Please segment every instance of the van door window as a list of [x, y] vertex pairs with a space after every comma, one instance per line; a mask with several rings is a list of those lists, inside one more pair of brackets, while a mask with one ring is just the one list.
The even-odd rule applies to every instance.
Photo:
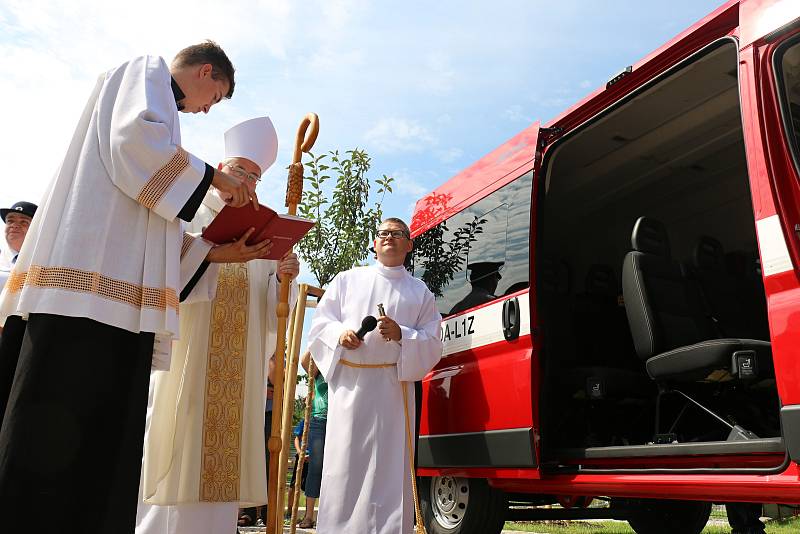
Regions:
[[439, 311], [444, 316], [459, 312], [493, 299], [529, 287], [529, 244], [532, 173], [529, 172], [507, 185], [480, 200], [415, 238], [414, 261], [414, 275], [423, 280], [436, 297]]

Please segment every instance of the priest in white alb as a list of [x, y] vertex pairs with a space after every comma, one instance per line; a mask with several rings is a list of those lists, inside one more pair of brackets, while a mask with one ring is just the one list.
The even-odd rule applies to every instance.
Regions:
[[204, 112], [234, 92], [234, 68], [222, 49], [210, 41], [181, 50], [170, 66], [159, 56], [137, 57], [100, 76], [84, 108], [64, 158], [40, 203], [0, 299], [0, 323], [4, 323], [3, 335], [20, 339], [19, 350], [2, 350], [3, 369], [15, 369], [0, 432], [0, 532], [25, 532], [46, 504], [48, 515], [58, 522], [57, 530], [67, 533], [127, 533], [134, 529], [150, 368], [155, 352], [168, 359], [169, 341], [178, 334], [178, 303], [190, 279], [212, 247], [183, 235], [181, 223], [192, 219], [210, 185], [222, 190], [230, 203], [239, 207], [258, 198], [246, 182], [214, 168], [182, 148], [178, 112]]
[[[156, 370], [152, 373], [150, 401], [142, 471], [142, 498], [137, 517], [136, 534], [233, 534], [236, 528], [238, 507], [262, 505], [267, 501], [264, 425], [268, 359], [275, 351], [277, 327], [276, 309], [281, 277], [295, 278], [300, 270], [297, 258], [292, 252], [279, 261], [257, 259], [244, 263], [221, 263], [214, 300], [193, 302], [181, 306], [180, 339], [174, 342], [169, 370]], [[276, 159], [278, 140], [270, 118], [260, 117], [239, 123], [225, 133], [225, 161], [218, 166], [255, 183]], [[199, 233], [226, 206], [213, 188], [206, 195], [188, 230]], [[296, 283], [291, 296], [296, 300]]]
[[[337, 275], [330, 284], [315, 311], [309, 335], [309, 349], [329, 386], [328, 418], [317, 534], [408, 534], [413, 531], [414, 505], [412, 494], [414, 407], [414, 382], [422, 379], [441, 359], [440, 317], [432, 294], [422, 281], [411, 276], [404, 266], [404, 259], [413, 246], [407, 225], [401, 219], [389, 218], [380, 224], [374, 246], [378, 260], [375, 265], [355, 268]], [[379, 327], [360, 338], [358, 334], [363, 319], [370, 315], [378, 318]]]

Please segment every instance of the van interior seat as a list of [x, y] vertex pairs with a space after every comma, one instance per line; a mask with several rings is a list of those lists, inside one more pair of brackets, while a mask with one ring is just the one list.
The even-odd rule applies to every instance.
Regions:
[[767, 312], [752, 305], [741, 291], [743, 283], [728, 271], [723, 246], [717, 239], [709, 236], [700, 236], [694, 250], [692, 267], [689, 271], [690, 280], [696, 282], [702, 295], [707, 314], [711, 316], [720, 337], [762, 339], [758, 328], [760, 315]]
[[570, 266], [563, 260], [552, 260], [548, 258], [542, 258], [536, 260], [537, 280], [537, 293], [542, 311], [539, 315], [541, 318], [544, 336], [548, 345], [552, 347], [558, 347], [558, 358], [555, 363], [560, 367], [574, 363], [576, 356], [576, 345], [569, 318], [570, 309], [572, 305], [572, 278]]
[[730, 375], [725, 378], [739, 379], [734, 353], [741, 351], [752, 351], [760, 378], [774, 373], [771, 358], [771, 347], [768, 341], [740, 338], [723, 338], [708, 313], [697, 283], [692, 283], [682, 265], [671, 258], [668, 236], [664, 226], [660, 221], [641, 216], [635, 223], [631, 238], [632, 249], [625, 257], [623, 267], [623, 292], [626, 310], [636, 351], [640, 358], [646, 360], [646, 369], [651, 378], [657, 381], [691, 382], [704, 380], [717, 371], [725, 371]]
[[749, 328], [755, 333], [754, 338], [766, 340], [770, 338], [765, 288], [761, 268], [759, 255], [757, 251], [737, 250], [725, 253], [725, 263], [727, 272], [734, 278], [736, 286], [735, 292], [738, 298], [743, 304], [744, 308], [749, 311]]
[[620, 399], [631, 398], [638, 399], [652, 397], [655, 393], [652, 381], [648, 379], [641, 364], [637, 370], [635, 355], [627, 326], [627, 319], [620, 315], [621, 310], [618, 305], [619, 285], [612, 268], [605, 265], [593, 265], [588, 269], [584, 292], [573, 297], [570, 288], [571, 272], [566, 261], [544, 263], [541, 275], [543, 295], [547, 295], [547, 315], [551, 323], [549, 345], [557, 348], [559, 356], [556, 374], [558, 383], [565, 393], [574, 398], [585, 394], [590, 397], [590, 380], [599, 387], [602, 398]]
[[636, 357], [633, 342], [624, 308], [620, 302], [621, 288], [619, 279], [610, 265], [594, 264], [588, 268], [585, 280], [584, 291], [576, 296], [573, 316], [580, 362], [586, 365], [596, 365], [637, 370], [643, 372], [643, 367]]

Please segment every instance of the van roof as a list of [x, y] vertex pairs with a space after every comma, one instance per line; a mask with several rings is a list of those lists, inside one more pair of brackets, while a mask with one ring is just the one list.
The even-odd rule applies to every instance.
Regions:
[[534, 167], [534, 150], [539, 130], [539, 124], [535, 123], [516, 135], [508, 141], [474, 163], [421, 199], [417, 201], [410, 229], [413, 236], [423, 232], [470, 204], [475, 199], [480, 198], [501, 187]]
[[[533, 168], [537, 138], [540, 126], [537, 121], [456, 175], [427, 195], [417, 201], [411, 223], [412, 237], [422, 233], [479, 199], [503, 186]], [[631, 72], [609, 88], [604, 86], [597, 89], [547, 123], [544, 127], [570, 130], [594, 116], [630, 92], [712, 41], [736, 32], [739, 22], [739, 0], [729, 0], [721, 6], [633, 65]]]

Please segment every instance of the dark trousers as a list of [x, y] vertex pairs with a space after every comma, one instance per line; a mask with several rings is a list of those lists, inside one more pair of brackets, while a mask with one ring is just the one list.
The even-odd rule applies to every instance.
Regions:
[[0, 425], [2, 422], [3, 418], [13, 382], [22, 342], [26, 327], [26, 322], [20, 316], [10, 316], [6, 320], [0, 340]]
[[[32, 313], [25, 328], [0, 433], [0, 532], [23, 532], [39, 519], [43, 505], [61, 533], [104, 533], [125, 534], [134, 532], [150, 370], [154, 337], [152, 333], [134, 333], [88, 319]], [[3, 342], [0, 362], [15, 357]], [[2, 376], [0, 383], [5, 383], [9, 377]], [[2, 365], [4, 372], [12, 366]]]
[[735, 502], [733, 503], [726, 503], [726, 511], [729, 524], [732, 529], [732, 534], [761, 534], [765, 532], [765, 525], [760, 520], [762, 509], [761, 503], [751, 503]]

